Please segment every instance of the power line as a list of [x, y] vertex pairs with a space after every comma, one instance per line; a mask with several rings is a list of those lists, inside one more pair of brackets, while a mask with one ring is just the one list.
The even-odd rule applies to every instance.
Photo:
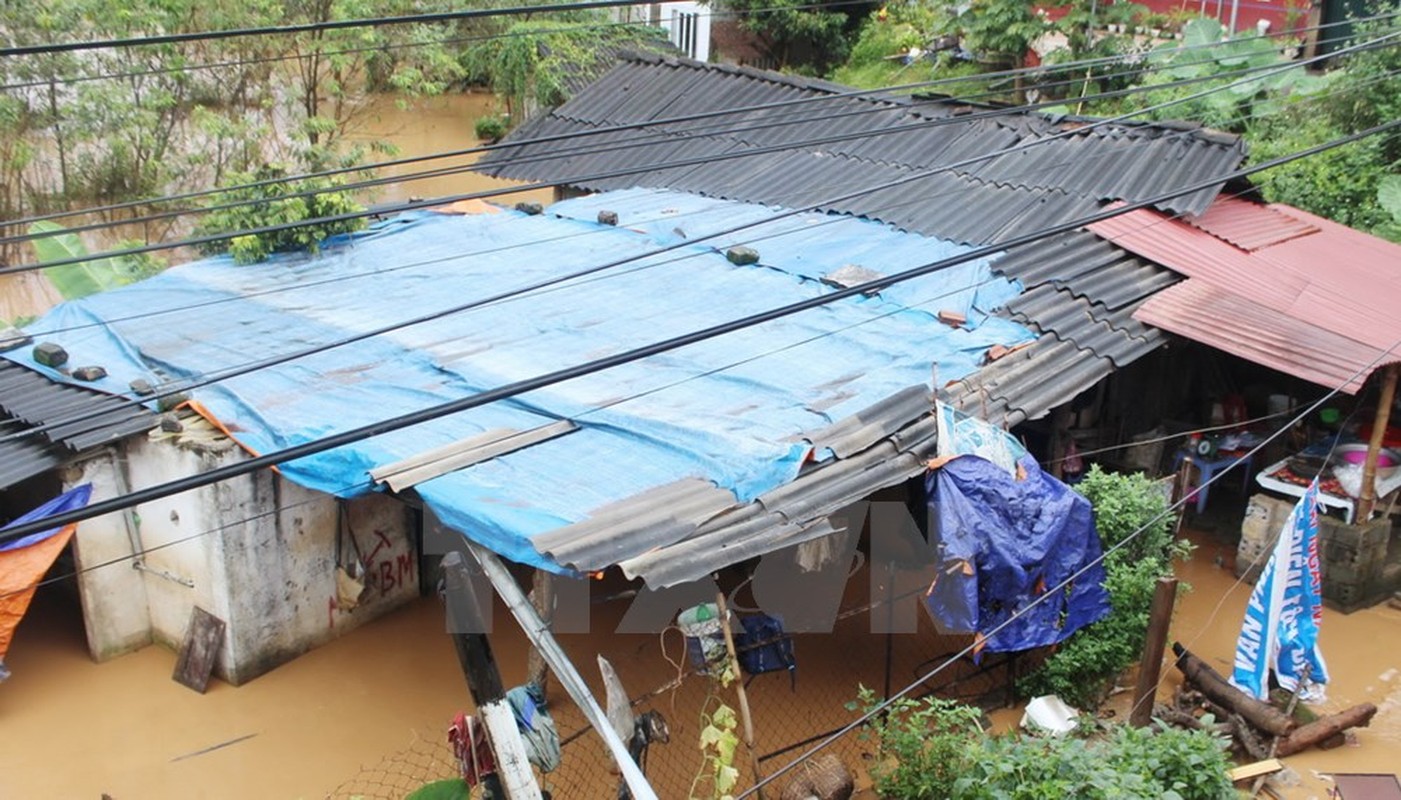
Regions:
[[[1098, 222], [1217, 185], [1220, 177], [1165, 193], [1149, 200], [1134, 202], [1018, 237], [997, 246], [978, 248], [955, 257], [940, 260], [824, 294], [597, 359], [506, 384], [468, 396], [338, 433], [232, 464], [132, 492], [76, 510], [11, 528], [0, 535], [0, 545], [38, 531], [95, 517], [339, 447], [632, 362], [851, 297], [877, 291], [902, 282]], [[1395, 120], [1228, 174], [1226, 180], [1238, 179], [1401, 126], [1401, 120]]]
[[[419, 209], [469, 199], [478, 199], [519, 192], [523, 187], [510, 187], [411, 201], [373, 210], [354, 212], [190, 238], [173, 242], [153, 244], [37, 263], [0, 268], [0, 275], [187, 246], [197, 246], [245, 235], [259, 235], [313, 225], [354, 220], [386, 213]], [[747, 157], [876, 135], [884, 135], [943, 124], [966, 121], [972, 114], [945, 120], [928, 120], [887, 128], [877, 133], [837, 134], [799, 142], [631, 167], [591, 175], [570, 177], [573, 183], [645, 173], [661, 169], [712, 163], [716, 161]], [[1098, 94], [1095, 99], [1123, 96], [1224, 79], [1235, 75], [1259, 72], [1262, 76], [1282, 72], [1348, 51], [1342, 50], [1329, 56], [1318, 56], [1303, 62], [1263, 67], [1246, 67], [1230, 73], [1186, 78], [1152, 87], [1137, 87]], [[1205, 93], [1183, 98], [1096, 122], [1068, 132], [1072, 134], [1090, 127], [1129, 118], [1157, 108], [1171, 106], [1219, 90], [1209, 90]], [[1401, 34], [1393, 33], [1353, 47], [1348, 50], [1377, 47]], [[989, 116], [1006, 115], [1007, 111], [984, 112]], [[558, 156], [546, 154], [537, 158], [547, 160]], [[635, 123], [626, 127], [636, 127], [654, 123]], [[1058, 135], [1027, 144], [1053, 140]], [[895, 181], [892, 186], [905, 181]], [[1045, 105], [1061, 105], [1057, 102]]]
[[[751, 787], [736, 796], [736, 800], [743, 800], [839, 739], [860, 727], [918, 687], [973, 651], [978, 646], [976, 642], [949, 657], [941, 664], [901, 690], [867, 710], [854, 721], [839, 729], [777, 770], [768, 774]], [[1035, 597], [1026, 605], [1018, 609], [983, 636], [990, 637], [1017, 621], [1025, 614], [1051, 597], [1057, 596], [1067, 587], [1091, 569], [1099, 565], [1110, 555], [1124, 547], [1185, 503], [1188, 498], [1184, 497], [1168, 507], [1060, 583]], [[1401, 340], [1397, 340], [1368, 364], [1360, 368], [1346, 381], [1335, 387], [1287, 424], [1281, 427], [1244, 455], [1236, 459], [1232, 466], [1242, 463], [1339, 392], [1351, 381], [1377, 365], [1393, 350], [1401, 345]], [[1228, 469], [1215, 474], [1198, 489], [1203, 489], [1225, 476]]]
[[[734, 233], [752, 226], [752, 224], [743, 224], [720, 231], [659, 248], [641, 255], [617, 260], [553, 278], [408, 320], [395, 323], [310, 348], [244, 364], [195, 380], [171, 385], [143, 399], [150, 402], [185, 393], [190, 390], [349, 344], [486, 305], [516, 298], [529, 293], [555, 287], [629, 263], [687, 247], [698, 242]], [[102, 415], [84, 411], [75, 417], [53, 420], [43, 425], [20, 432], [0, 436], [1, 441], [33, 436], [48, 430], [98, 418]], [[817, 207], [893, 186], [900, 180], [851, 192], [837, 199], [824, 201], [813, 206], [785, 211], [763, 222], [774, 221], [805, 212]], [[951, 169], [1028, 148], [1037, 143], [1026, 143], [930, 170], [930, 174]], [[651, 263], [620, 274], [661, 265]], [[433, 260], [438, 261], [455, 260], [459, 255]], [[1049, 164], [1041, 169], [1051, 169], [1064, 164]], [[1196, 99], [1192, 96], [1163, 105]], [[1224, 89], [1212, 89], [1197, 95], [1204, 95]], [[415, 262], [403, 268], [434, 262]], [[1095, 124], [1110, 124], [1112, 118]], [[338, 276], [330, 282], [350, 278]], [[1056, 136], [1070, 135], [1074, 132], [1062, 132]], [[836, 217], [831, 222], [841, 221], [842, 217]], [[589, 235], [600, 231], [591, 231], [583, 235]], [[1031, 170], [1023, 178], [1037, 171]], [[907, 201], [912, 204], [921, 200]]]
[[[312, 196], [330, 191], [340, 192], [456, 175], [476, 169], [472, 163], [356, 181], [322, 189], [307, 189], [204, 206], [165, 210], [129, 218], [95, 222], [51, 231], [32, 231], [0, 238], [0, 244], [15, 243], [231, 209], [281, 200]], [[528, 163], [627, 149], [631, 144], [656, 141], [647, 129], [667, 124], [670, 120], [654, 120], [648, 122], [571, 132], [495, 145], [481, 146], [396, 160], [360, 167], [347, 167], [329, 171], [340, 174], [440, 159], [462, 157], [505, 148], [517, 148], [545, 142], [585, 139], [618, 129], [643, 129], [642, 136], [613, 141], [603, 147], [584, 146], [516, 160], [511, 164]], [[703, 134], [714, 129], [734, 134], [875, 113], [888, 113], [894, 106], [873, 106], [840, 112], [820, 117], [804, 116], [739, 126], [728, 125], [722, 117], [751, 109], [741, 108], [704, 112], [687, 116], [691, 118], [722, 118], [711, 126], [687, 128], [687, 135]], [[1076, 102], [1094, 101], [1216, 80], [1226, 80], [1243, 71], [1238, 70], [1150, 87], [1142, 86], [1084, 96]], [[1010, 109], [990, 109], [945, 119], [931, 119], [909, 125], [936, 127], [945, 124], [961, 124], [1005, 115]], [[1064, 105], [1069, 100], [1048, 100], [1019, 106], [1011, 110], [1020, 113]], [[991, 91], [965, 94], [943, 101], [948, 104], [1003, 94]], [[1146, 66], [1123, 72], [1099, 76], [1103, 80], [1150, 72], [1158, 67]], [[1041, 89], [1085, 83], [1081, 76], [1039, 85]], [[249, 185], [295, 184], [297, 178], [269, 178]], [[801, 99], [806, 102], [845, 98], [848, 93]], [[1201, 61], [1173, 64], [1175, 68], [1216, 62], [1214, 57]], [[869, 135], [885, 135], [910, 129], [905, 127], [875, 132]], [[498, 190], [502, 195], [528, 191], [527, 187]], [[85, 212], [74, 211], [44, 215], [49, 219]], [[1245, 71], [1281, 67], [1277, 64], [1264, 67], [1246, 67]], [[799, 142], [784, 147], [801, 147], [809, 143]], [[856, 134], [843, 134], [842, 139], [858, 138]], [[203, 194], [236, 190], [232, 189], [194, 193]], [[1073, 63], [1061, 67], [1079, 68]]]
[[[655, 119], [642, 122], [603, 126], [587, 131], [547, 136], [426, 155], [249, 182], [239, 185], [130, 201], [83, 209], [47, 213], [11, 221], [10, 225], [23, 226], [34, 222], [84, 214], [106, 213], [133, 207], [195, 198], [269, 185], [403, 165], [442, 158], [451, 158], [490, 152], [494, 150], [560, 141], [646, 127], [694, 121], [719, 116], [849, 98], [877, 100], [882, 95], [932, 88], [947, 84], [965, 84], [970, 81], [991, 81], [996, 79], [1023, 76], [1047, 71], [1058, 72], [1114, 63], [1132, 63], [1134, 56], [1117, 55], [1055, 65], [1007, 70], [965, 77], [945, 78], [904, 84], [877, 90], [852, 90], [807, 97]], [[1213, 49], [1220, 45], [1214, 42], [1200, 45], [1187, 45], [1151, 52], [1159, 57], [1199, 49]], [[0, 238], [0, 242], [21, 241], [34, 236]], [[1397, 17], [1400, 11], [1368, 18], [1379, 19]], [[1232, 40], [1243, 42], [1272, 37], [1259, 36]], [[1345, 23], [1318, 25], [1320, 29]], [[1125, 74], [1134, 74], [1145, 70], [1130, 70]], [[1100, 99], [1098, 94], [1088, 99]], [[1117, 77], [1112, 74], [1101, 77]]]
[[[348, 48], [318, 50], [311, 54], [297, 53], [215, 62], [209, 62], [161, 68], [35, 80], [0, 85], [0, 91], [45, 87], [53, 83], [63, 85], [104, 80], [109, 80], [258, 65], [306, 59], [309, 55], [324, 56], [348, 55], [370, 52], [381, 52], [430, 46], [458, 44], [543, 34], [628, 27], [646, 27], [650, 30], [659, 30], [637, 22], [615, 21], [613, 22], [579, 23], [551, 30], [539, 30], [528, 32], [505, 32], [438, 39], [426, 41], [392, 42], [383, 44]], [[868, 0], [837, 0], [831, 3], [815, 2], [786, 7], [758, 7], [747, 10], [747, 14], [758, 15], [794, 9], [798, 10], [868, 4]], [[1329, 23], [1300, 30], [1316, 30], [1347, 23]], [[1267, 34], [1265, 38], [1279, 37], [1286, 34]], [[546, 13], [552, 9], [543, 5], [539, 10]]]
[[[643, 0], [573, 0], [545, 5], [477, 9], [409, 15], [322, 21], [285, 25], [155, 35], [141, 37], [14, 46], [0, 48], [0, 57], [9, 57], [103, 49], [122, 48], [246, 37], [258, 37], [335, 30], [434, 23], [505, 16], [519, 16], [543, 13], [596, 10], [647, 5]], [[838, 4], [852, 3], [856, 0], [838, 0]]]

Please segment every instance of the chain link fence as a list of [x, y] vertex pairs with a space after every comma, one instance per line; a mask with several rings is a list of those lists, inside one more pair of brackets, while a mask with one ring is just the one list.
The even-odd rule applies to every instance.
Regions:
[[[922, 613], [917, 633], [873, 633], [872, 618], [889, 604], [867, 602], [862, 580], [852, 581], [833, 632], [817, 634], [791, 633], [797, 670], [743, 676], [754, 732], [752, 750], [743, 741], [743, 725], [737, 732], [741, 739], [732, 765], [741, 773], [735, 794], [789, 764], [859, 716], [855, 703], [861, 686], [869, 687], [879, 697], [904, 688], [970, 644], [969, 636], [940, 636]], [[719, 700], [739, 711], [735, 687], [722, 688], [688, 659], [681, 632], [671, 629], [661, 635], [619, 635], [574, 641], [567, 634], [558, 637], [601, 701], [604, 695], [595, 665], [595, 651], [610, 661], [633, 700], [633, 713], [660, 712], [669, 733], [667, 741], [651, 743], [645, 754], [645, 775], [663, 800], [710, 796], [708, 781], [699, 777], [707, 764], [698, 740], [705, 723], [701, 715]], [[621, 778], [603, 742], [561, 688], [551, 680], [549, 709], [562, 739], [562, 761], [555, 771], [539, 777], [541, 787], [558, 800], [617, 798]], [[327, 795], [334, 798], [402, 798], [427, 782], [457, 777], [458, 770], [445, 734], [449, 719], [417, 728], [410, 746], [360, 771]], [[1011, 703], [1017, 659], [990, 653], [978, 664], [963, 658], [910, 693], [915, 697], [932, 693], [993, 709]], [[859, 787], [868, 786], [867, 767], [876, 756], [874, 745], [857, 732], [843, 736], [822, 750], [839, 758]], [[798, 772], [780, 776], [764, 790], [768, 797], [779, 797]]]

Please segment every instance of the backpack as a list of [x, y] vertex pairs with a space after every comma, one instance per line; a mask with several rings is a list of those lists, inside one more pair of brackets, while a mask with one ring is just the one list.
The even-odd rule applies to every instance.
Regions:
[[741, 668], [752, 677], [763, 673], [784, 670], [788, 670], [794, 690], [796, 689], [796, 667], [792, 637], [785, 632], [781, 619], [763, 613], [739, 618], [743, 629], [736, 638], [736, 649]]

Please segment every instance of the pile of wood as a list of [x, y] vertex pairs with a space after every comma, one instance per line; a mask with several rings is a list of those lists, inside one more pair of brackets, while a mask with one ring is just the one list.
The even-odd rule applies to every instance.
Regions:
[[[1329, 749], [1344, 744], [1344, 731], [1356, 727], [1366, 727], [1377, 711], [1376, 705], [1366, 703], [1301, 724], [1291, 713], [1241, 692], [1205, 662], [1174, 642], [1173, 649], [1178, 667], [1188, 682], [1177, 694], [1170, 706], [1158, 706], [1154, 715], [1165, 722], [1183, 727], [1210, 730], [1233, 738], [1239, 757], [1257, 761], [1292, 755], [1311, 748]], [[1203, 718], [1209, 711], [1215, 723], [1204, 723]]]

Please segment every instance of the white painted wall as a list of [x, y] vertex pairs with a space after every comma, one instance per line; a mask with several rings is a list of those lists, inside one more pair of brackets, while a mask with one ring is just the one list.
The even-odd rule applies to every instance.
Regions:
[[[333, 497], [303, 489], [266, 470], [137, 506], [136, 535], [146, 554], [139, 570], [129, 560], [83, 573], [79, 582], [92, 657], [102, 661], [154, 641], [178, 649], [196, 604], [228, 625], [215, 674], [234, 684], [245, 682], [418, 596], [417, 559], [409, 509], [395, 499], [374, 495], [343, 503], [368, 571], [366, 592], [355, 610], [341, 609], [336, 600], [338, 501]], [[108, 454], [85, 462], [65, 476], [67, 486], [92, 481], [95, 501], [240, 461], [245, 455], [231, 447], [210, 448], [134, 437]], [[121, 515], [109, 515], [79, 524], [76, 553], [80, 569], [132, 554], [134, 548]], [[342, 534], [343, 564], [355, 557], [349, 534]]]
[[711, 11], [710, 6], [694, 2], [667, 2], [656, 4], [660, 10], [660, 26], [667, 31], [671, 42], [691, 58], [701, 61], [709, 60]]

